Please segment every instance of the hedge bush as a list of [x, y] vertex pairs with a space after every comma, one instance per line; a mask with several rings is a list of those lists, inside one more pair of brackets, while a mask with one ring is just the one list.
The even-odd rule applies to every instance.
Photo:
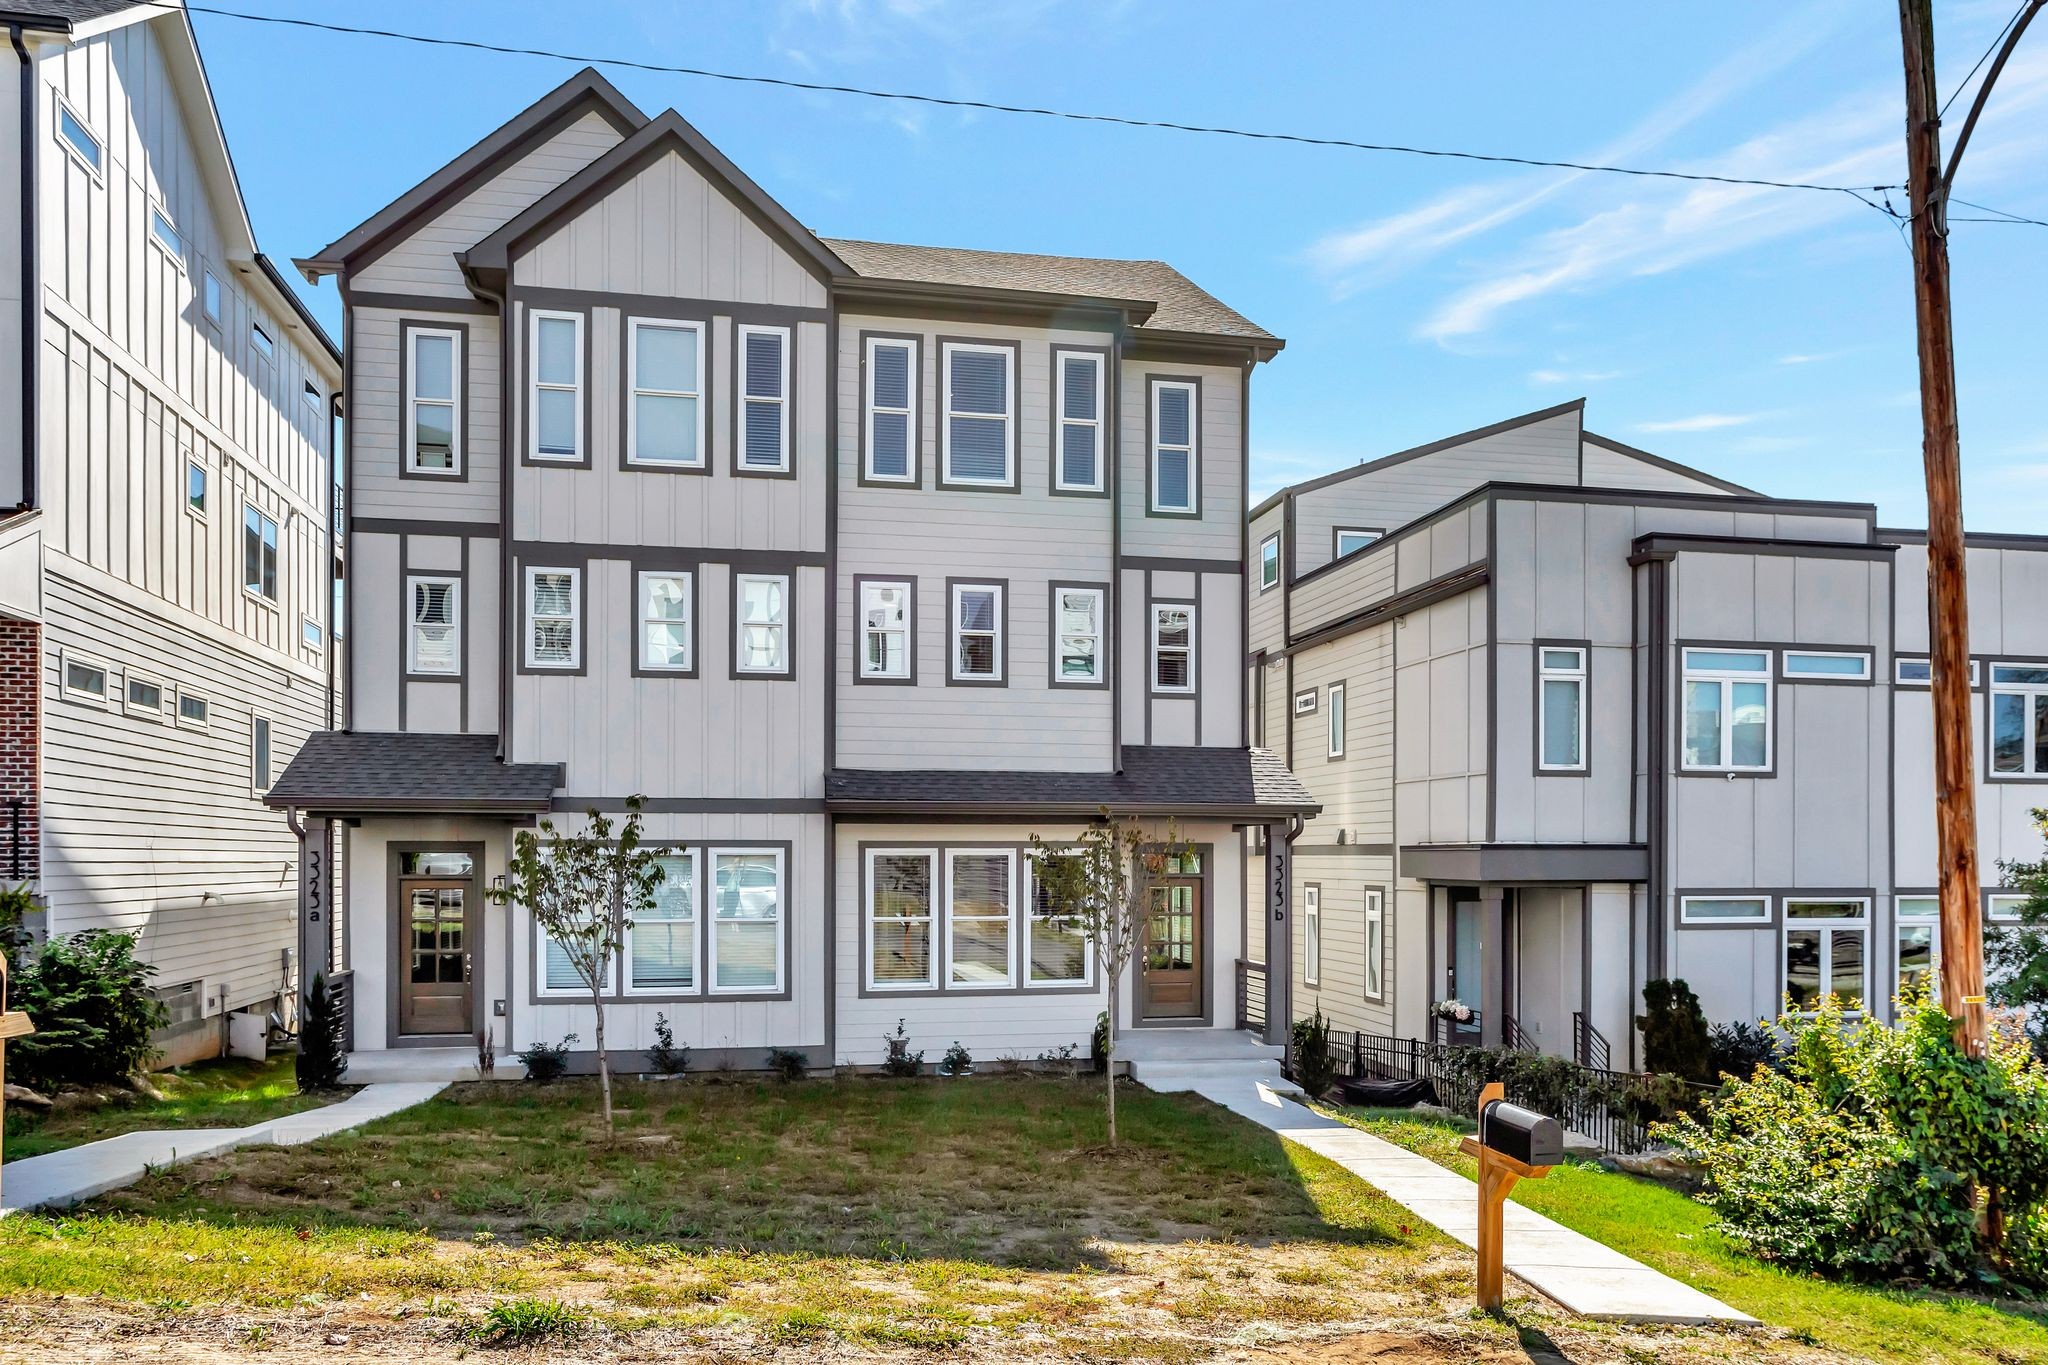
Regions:
[[47, 942], [20, 967], [10, 1007], [30, 1014], [37, 1032], [8, 1045], [8, 1079], [38, 1090], [121, 1081], [146, 1067], [155, 1053], [150, 1034], [167, 1020], [166, 1010], [149, 992], [155, 968], [134, 958], [134, 936], [103, 930], [89, 930]]

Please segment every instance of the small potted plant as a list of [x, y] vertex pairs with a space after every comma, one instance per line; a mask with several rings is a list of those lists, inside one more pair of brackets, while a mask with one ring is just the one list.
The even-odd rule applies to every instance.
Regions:
[[957, 1039], [948, 1047], [938, 1067], [938, 1075], [956, 1077], [971, 1075], [974, 1071], [971, 1054]]

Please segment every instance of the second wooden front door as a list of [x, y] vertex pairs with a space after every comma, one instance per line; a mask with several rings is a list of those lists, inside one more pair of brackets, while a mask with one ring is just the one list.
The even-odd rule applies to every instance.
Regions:
[[471, 969], [475, 927], [471, 888], [468, 879], [402, 879], [399, 883], [402, 942], [399, 1029], [405, 1035], [468, 1035], [473, 1029]]
[[1202, 940], [1202, 884], [1199, 878], [1171, 878], [1153, 885], [1140, 953], [1139, 1016], [1143, 1020], [1199, 1019], [1203, 1013], [1202, 982], [1204, 947]]

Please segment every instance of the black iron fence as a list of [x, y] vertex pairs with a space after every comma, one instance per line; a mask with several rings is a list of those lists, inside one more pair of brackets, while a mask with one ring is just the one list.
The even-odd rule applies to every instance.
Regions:
[[1236, 963], [1236, 1027], [1241, 1030], [1263, 1030], [1266, 1018], [1266, 969], [1264, 964], [1240, 959]]

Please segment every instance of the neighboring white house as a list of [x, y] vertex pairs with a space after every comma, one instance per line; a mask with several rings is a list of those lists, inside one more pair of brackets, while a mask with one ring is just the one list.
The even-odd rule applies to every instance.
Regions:
[[11, 49], [0, 57], [0, 137], [18, 156], [0, 182], [0, 861], [0, 883], [29, 885], [52, 936], [100, 926], [135, 932], [173, 1019], [159, 1040], [166, 1063], [217, 1053], [227, 1011], [271, 1011], [290, 993], [297, 844], [261, 797], [308, 734], [332, 723], [334, 559], [330, 443], [342, 379], [340, 356], [257, 247], [187, 16], [177, 7], [92, 0], [0, 5]]

